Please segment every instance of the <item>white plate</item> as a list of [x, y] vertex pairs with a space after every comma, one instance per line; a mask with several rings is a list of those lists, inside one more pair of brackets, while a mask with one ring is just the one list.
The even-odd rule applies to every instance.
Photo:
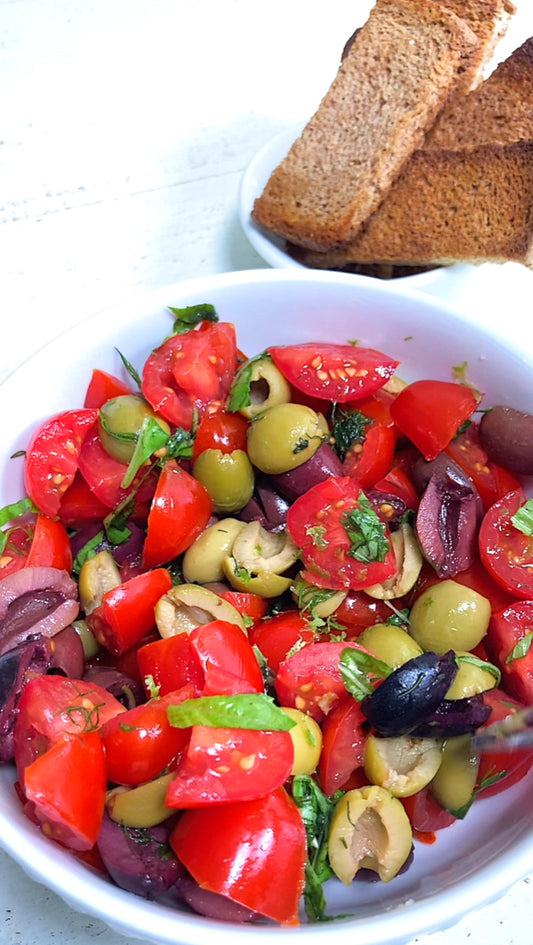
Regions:
[[[533, 368], [533, 344], [529, 353], [522, 350], [521, 340], [508, 341], [469, 322], [440, 301], [375, 279], [354, 279], [342, 273], [266, 270], [212, 276], [164, 288], [99, 314], [65, 333], [28, 360], [0, 386], [3, 449], [0, 507], [22, 496], [22, 458], [8, 458], [26, 446], [31, 433], [42, 419], [60, 410], [80, 406], [93, 366], [115, 373], [123, 372], [117, 349], [139, 370], [151, 349], [170, 331], [171, 319], [166, 307], [212, 301], [222, 319], [235, 321], [240, 347], [251, 356], [269, 343], [354, 338], [402, 359], [401, 373], [407, 380], [423, 374], [450, 380], [453, 366], [468, 360], [469, 378], [479, 389], [489, 392], [489, 402], [507, 402], [528, 410]], [[443, 831], [433, 846], [417, 844], [412, 867], [388, 884], [358, 883], [349, 888], [333, 880], [328, 889], [328, 912], [354, 915], [328, 924], [327, 936], [333, 945], [399, 945], [424, 932], [447, 928], [473, 909], [493, 901], [533, 869], [533, 772], [506, 793], [476, 803], [465, 821]], [[278, 945], [281, 936], [303, 945], [319, 945], [326, 931], [321, 923], [288, 928], [227, 925], [147, 901], [121, 890], [91, 872], [65, 850], [46, 839], [24, 815], [13, 788], [14, 770], [6, 765], [0, 769], [0, 844], [31, 878], [58, 893], [72, 908], [99, 918], [120, 934], [164, 945], [209, 945], [214, 938], [219, 945]]]

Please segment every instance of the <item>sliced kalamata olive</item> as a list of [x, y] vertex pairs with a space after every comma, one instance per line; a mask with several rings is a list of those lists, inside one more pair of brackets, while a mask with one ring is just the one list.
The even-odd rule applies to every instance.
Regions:
[[169, 831], [166, 825], [141, 829], [124, 827], [116, 823], [105, 813], [100, 833], [97, 842], [98, 851], [110, 876], [119, 887], [150, 900], [157, 900], [174, 890], [178, 899], [179, 897], [176, 885], [184, 873], [184, 869], [173, 853], [168, 843]]
[[453, 650], [441, 656], [433, 652], [426, 652], [406, 662], [396, 669], [376, 688], [372, 694], [365, 697], [361, 703], [361, 709], [370, 723], [382, 736], [393, 736], [411, 733], [431, 715], [441, 703], [457, 672], [457, 666]]
[[432, 713], [427, 716], [423, 724], [416, 728], [411, 734], [420, 737], [450, 737], [474, 732], [487, 721], [491, 713], [491, 708], [484, 702], [482, 693], [473, 696], [452, 700], [443, 700]]
[[344, 475], [343, 465], [332, 446], [325, 441], [307, 461], [296, 468], [272, 477], [276, 487], [288, 500], [293, 501], [313, 486], [332, 476], [338, 477]]
[[117, 698], [119, 702], [129, 709], [146, 701], [146, 695], [142, 686], [138, 681], [111, 666], [95, 665], [88, 668], [81, 676], [77, 677], [97, 684], [108, 691]]
[[77, 585], [67, 572], [45, 567], [26, 567], [10, 575], [0, 582], [0, 656], [31, 636], [40, 635], [52, 637], [75, 620], [79, 611], [79, 604], [77, 598]]
[[203, 889], [192, 877], [187, 876], [179, 880], [178, 885], [179, 892], [190, 907], [198, 914], [221, 921], [243, 923], [250, 922], [257, 918], [257, 914], [248, 909], [244, 906], [224, 896], [207, 889]]
[[74, 679], [80, 679], [84, 671], [84, 650], [81, 638], [73, 626], [70, 625], [57, 633], [50, 641], [50, 664], [47, 672], [55, 672]]
[[120, 565], [126, 560], [141, 559], [143, 545], [145, 538], [145, 531], [138, 525], [130, 520], [126, 523], [131, 535], [122, 543], [118, 545], [112, 544], [102, 531], [101, 522], [87, 524], [71, 537], [71, 546], [74, 557], [78, 554], [81, 549], [98, 534], [102, 532], [102, 539], [94, 548], [95, 553], [105, 550], [111, 552], [116, 563]]
[[432, 462], [420, 461], [415, 464], [412, 478], [424, 487], [416, 517], [416, 532], [423, 554], [440, 577], [453, 577], [470, 566], [475, 559], [477, 546], [477, 526], [481, 508], [480, 498], [473, 482], [452, 460], [440, 456]]
[[270, 480], [262, 476], [257, 476], [253, 496], [239, 514], [239, 518], [246, 522], [257, 521], [264, 528], [271, 531], [278, 531], [285, 527], [289, 502], [273, 486]]
[[22, 643], [10, 650], [0, 657], [0, 763], [9, 762], [13, 757], [13, 730], [16, 718], [16, 707], [21, 693], [28, 679], [36, 675], [44, 674], [50, 666], [50, 641], [46, 638], [38, 637]]
[[392, 493], [387, 493], [377, 489], [369, 489], [366, 494], [376, 512], [393, 530], [399, 526], [400, 521], [408, 509], [407, 503], [400, 497]]

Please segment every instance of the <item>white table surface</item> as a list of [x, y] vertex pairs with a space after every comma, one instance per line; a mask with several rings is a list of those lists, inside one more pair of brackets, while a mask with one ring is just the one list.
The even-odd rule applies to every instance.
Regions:
[[[52, 337], [96, 311], [146, 291], [202, 274], [267, 266], [245, 240], [238, 221], [238, 190], [243, 171], [257, 150], [275, 134], [311, 115], [334, 75], [345, 39], [367, 16], [371, 0], [174, 0], [0, 0], [0, 380]], [[71, 911], [61, 900], [27, 878], [20, 868], [0, 852], [0, 943], [6, 945], [128, 945], [129, 941], [88, 917]], [[431, 289], [498, 331], [521, 331], [525, 344], [533, 351], [531, 308], [533, 273], [517, 265], [466, 270], [456, 281]], [[418, 945], [525, 945], [531, 941], [532, 876], [511, 889], [501, 901], [470, 915], [452, 930], [417, 938]], [[503, 58], [533, 32], [532, 0], [515, 0], [518, 11], [497, 56]]]

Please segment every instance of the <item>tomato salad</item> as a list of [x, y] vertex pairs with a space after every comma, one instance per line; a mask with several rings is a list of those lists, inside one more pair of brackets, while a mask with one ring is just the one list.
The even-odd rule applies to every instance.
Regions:
[[169, 898], [207, 916], [295, 925], [302, 905], [310, 921], [329, 918], [323, 883], [334, 876], [347, 885], [369, 871], [386, 883], [410, 866], [417, 846], [466, 816], [473, 803], [522, 779], [533, 763], [532, 751], [475, 754], [472, 735], [533, 701], [533, 505], [526, 495], [524, 477], [533, 473], [533, 437], [512, 435], [519, 428], [531, 433], [532, 417], [506, 407], [484, 408], [482, 395], [467, 383], [422, 378], [407, 385], [393, 356], [349, 342], [273, 346], [250, 358], [239, 350], [234, 325], [221, 321], [210, 304], [170, 310], [169, 333], [138, 370], [122, 355], [123, 377], [94, 368], [83, 402], [41, 423], [22, 457], [26, 495], [2, 511], [2, 554], [0, 560], [0, 760], [16, 767], [16, 789], [25, 813], [47, 835], [124, 888], [152, 899]]

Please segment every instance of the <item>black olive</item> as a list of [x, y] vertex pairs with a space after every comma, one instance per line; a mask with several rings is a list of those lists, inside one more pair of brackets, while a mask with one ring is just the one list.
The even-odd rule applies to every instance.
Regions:
[[423, 723], [435, 711], [442, 701], [457, 672], [457, 666], [453, 651], [440, 656], [433, 652], [426, 652], [406, 662], [395, 670], [369, 695], [364, 698], [361, 704], [361, 709], [372, 726], [383, 736], [396, 736], [410, 733]]

